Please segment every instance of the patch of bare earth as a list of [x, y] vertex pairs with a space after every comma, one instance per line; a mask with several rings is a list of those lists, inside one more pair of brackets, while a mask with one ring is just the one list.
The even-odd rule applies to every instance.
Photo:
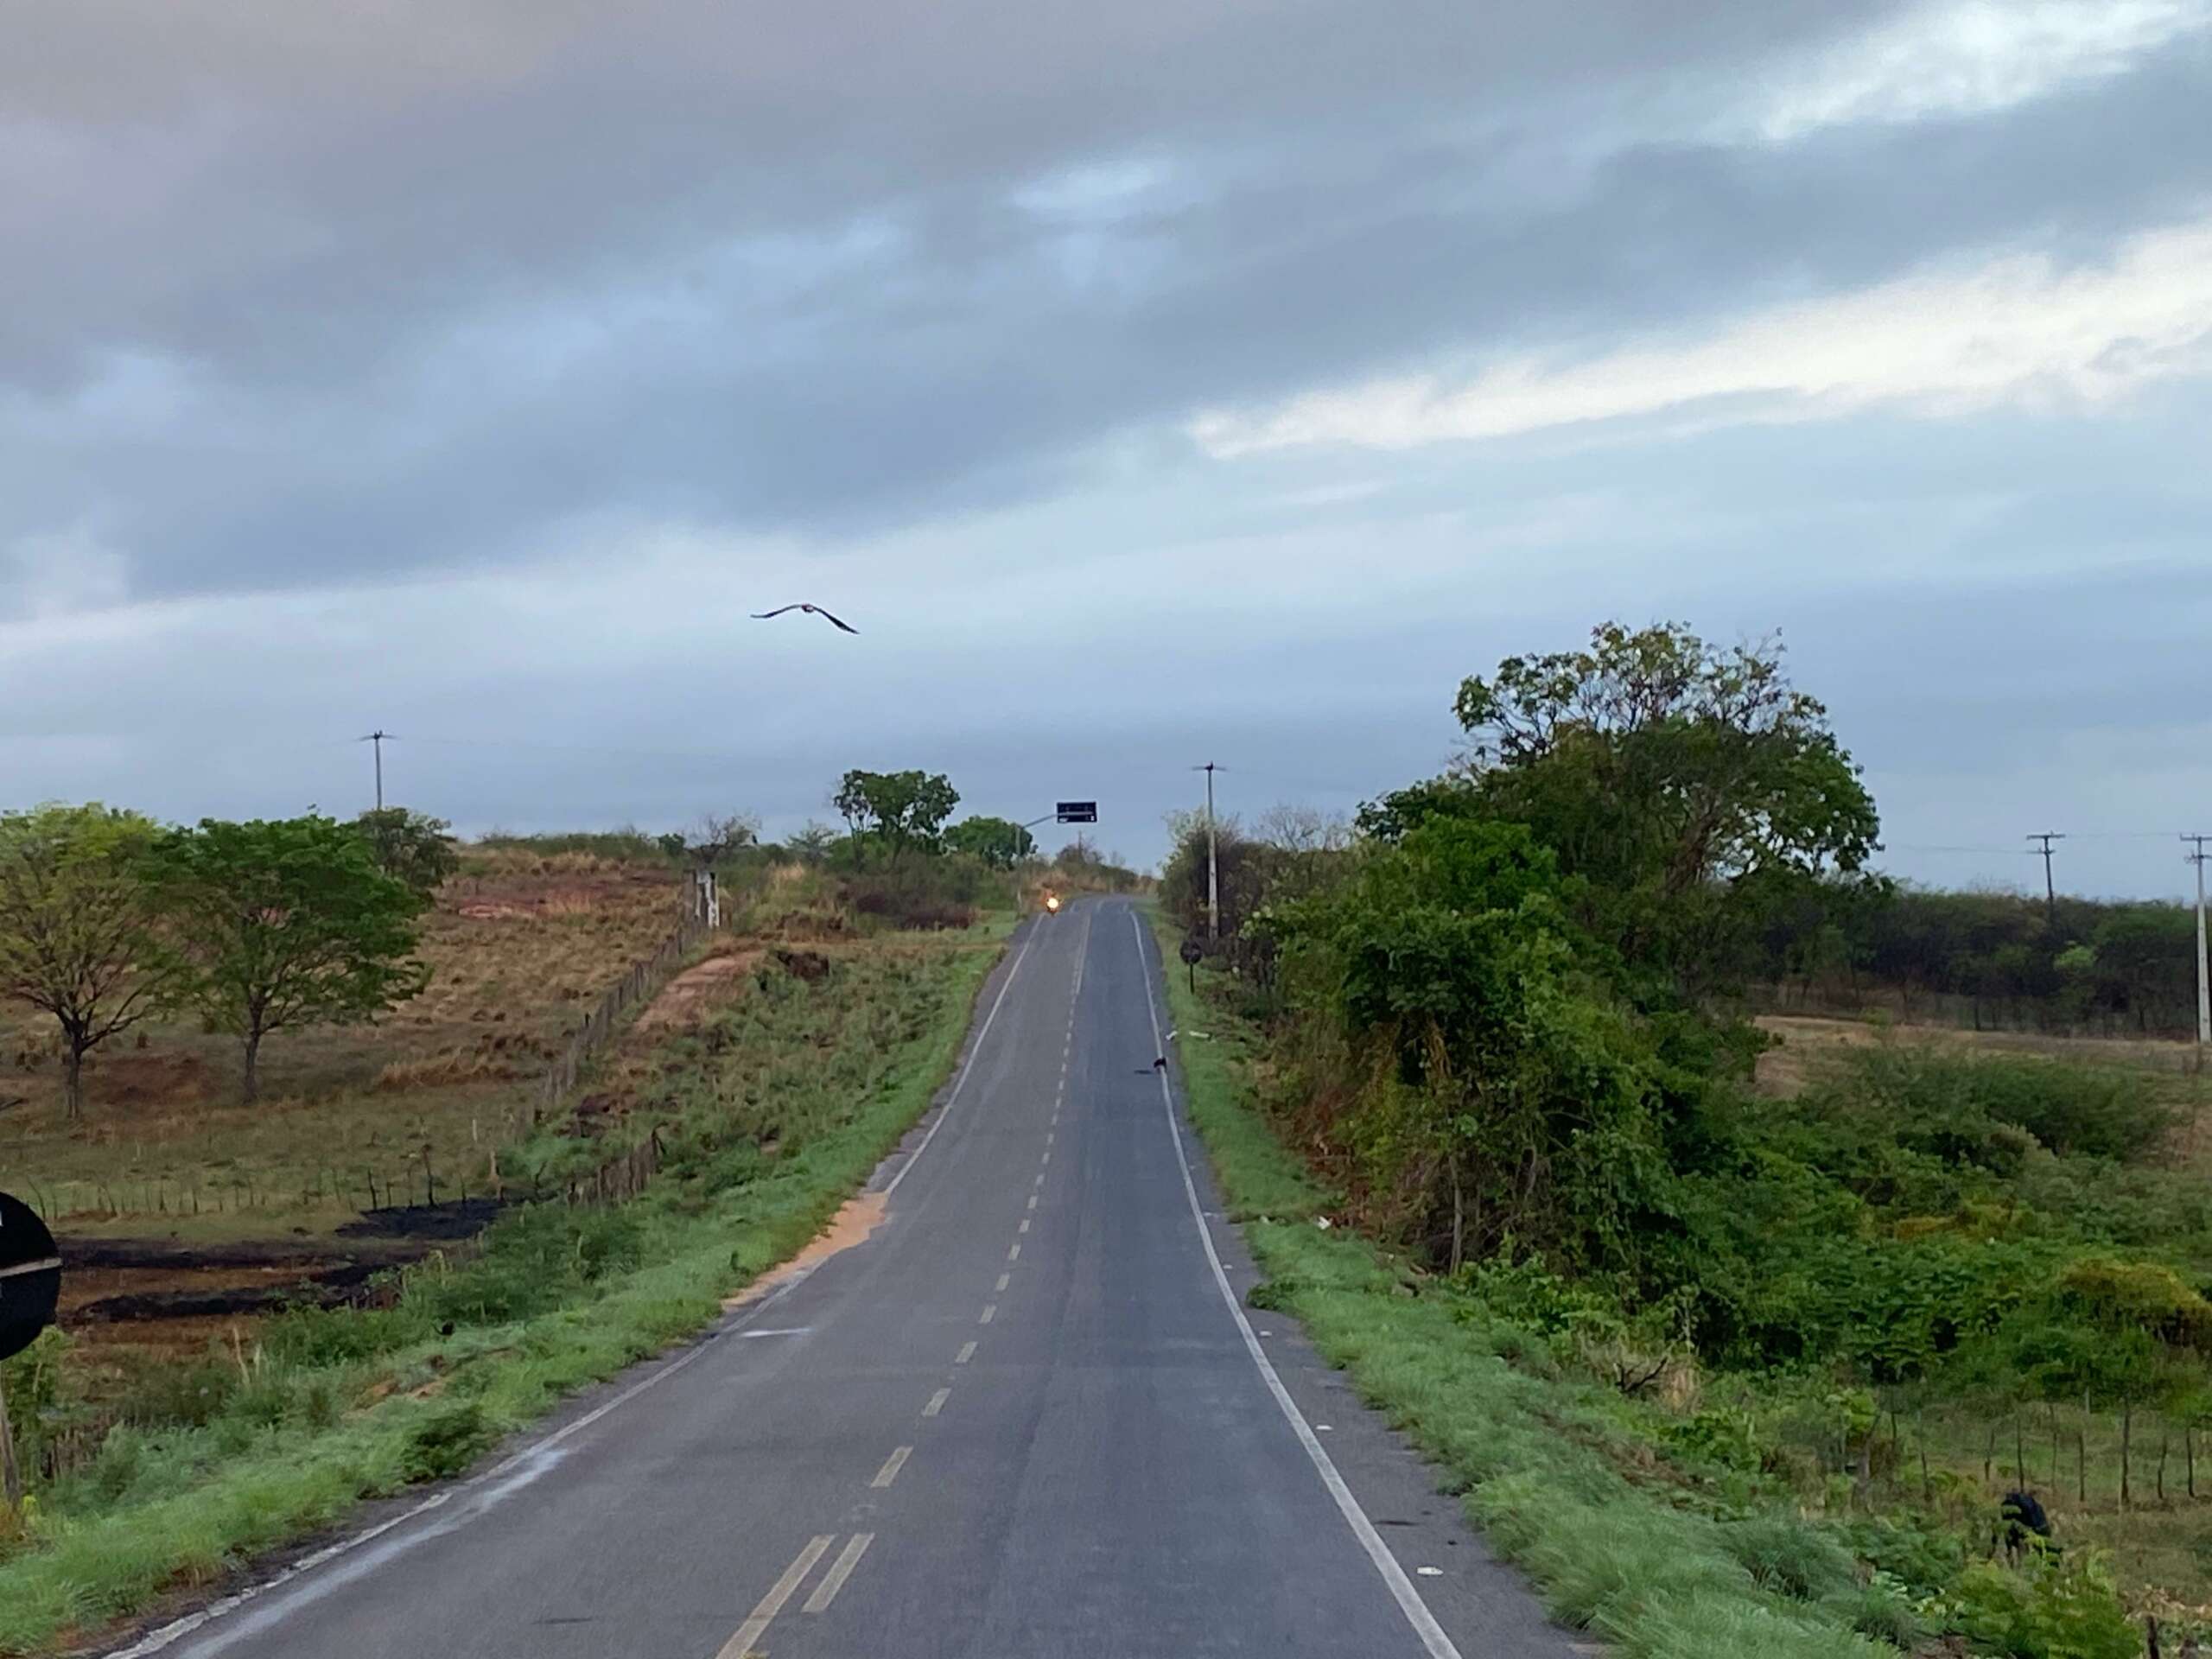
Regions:
[[762, 951], [753, 950], [710, 957], [673, 978], [635, 1022], [634, 1030], [647, 1033], [691, 1023], [715, 1005], [731, 1000], [742, 979], [761, 960]]
[[822, 1233], [789, 1261], [760, 1275], [723, 1303], [731, 1311], [749, 1306], [831, 1258], [867, 1242], [887, 1216], [888, 1198], [880, 1192], [862, 1192], [846, 1202]]

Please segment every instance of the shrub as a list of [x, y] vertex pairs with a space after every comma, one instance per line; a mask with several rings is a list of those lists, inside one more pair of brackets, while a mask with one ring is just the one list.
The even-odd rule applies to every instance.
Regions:
[[436, 1410], [412, 1429], [403, 1461], [410, 1479], [449, 1478], [463, 1472], [498, 1440], [499, 1431], [491, 1424], [480, 1403], [467, 1401]]
[[1981, 1649], [2016, 1659], [2139, 1659], [2142, 1641], [2125, 1611], [2102, 1557], [2092, 1551], [2053, 1552], [2035, 1548], [2018, 1572], [1991, 1560], [1974, 1564], [1961, 1573], [1955, 1595], [1960, 1630]]
[[1848, 1551], [1811, 1523], [1782, 1514], [1765, 1514], [1729, 1522], [1719, 1530], [1723, 1548], [1764, 1587], [1797, 1600], [1817, 1600], [1849, 1592], [1857, 1583], [1856, 1563]]

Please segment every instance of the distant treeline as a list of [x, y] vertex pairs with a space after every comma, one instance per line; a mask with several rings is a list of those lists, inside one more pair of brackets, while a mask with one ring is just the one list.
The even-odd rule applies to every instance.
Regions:
[[2155, 1036], [2185, 1036], [2196, 1027], [2196, 950], [2194, 908], [2176, 903], [2101, 901], [2062, 896], [2050, 907], [2042, 897], [1993, 891], [1937, 891], [1906, 884], [1853, 883], [1771, 915], [1745, 979], [1783, 1007], [1889, 1008], [1904, 1017], [1973, 1025]]

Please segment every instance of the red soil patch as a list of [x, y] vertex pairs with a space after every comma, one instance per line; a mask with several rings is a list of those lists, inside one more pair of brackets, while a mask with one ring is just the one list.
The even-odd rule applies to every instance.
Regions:
[[863, 1192], [847, 1201], [824, 1230], [790, 1261], [762, 1274], [723, 1303], [726, 1310], [746, 1306], [830, 1258], [865, 1243], [888, 1216], [887, 1197], [880, 1192]]

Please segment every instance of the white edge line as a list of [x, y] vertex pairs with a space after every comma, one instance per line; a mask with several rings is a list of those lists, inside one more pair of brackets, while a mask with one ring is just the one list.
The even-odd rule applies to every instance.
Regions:
[[950, 1116], [961, 1094], [1037, 934], [1033, 927], [1017, 954], [998, 995], [974, 1039], [942, 1107], [914, 1151], [880, 1192], [887, 1199], [913, 1169]]
[[[1161, 1095], [1187, 1199], [1217, 1287], [1238, 1329], [1248, 1352], [1338, 1509], [1377, 1570], [1431, 1659], [1461, 1659], [1461, 1656], [1364, 1512], [1287, 1389], [1258, 1340], [1235, 1294], [1205, 1219], [1167, 1076], [1160, 1075]], [[1155, 1044], [1161, 1039], [1141, 921], [1131, 912]]]
[[583, 1415], [524, 1446], [480, 1473], [427, 1497], [400, 1514], [309, 1554], [267, 1580], [249, 1586], [150, 1632], [129, 1647], [111, 1651], [105, 1659], [139, 1659], [161, 1651], [255, 1600], [289, 1586], [299, 1579], [478, 1488], [493, 1484], [521, 1463], [563, 1443], [713, 1351], [715, 1338], [739, 1332], [798, 1288], [815, 1270], [808, 1267], [733, 1321], [696, 1338], [692, 1347]]
[[[559, 1445], [695, 1362], [711, 1350], [715, 1338], [740, 1332], [803, 1284], [814, 1269], [803, 1268], [737, 1319], [699, 1337], [692, 1348], [570, 1423], [524, 1446], [481, 1473], [429, 1497], [394, 1516], [309, 1554], [270, 1579], [252, 1584], [147, 1633], [130, 1646], [111, 1651], [105, 1659], [147, 1659], [254, 1601], [288, 1587], [310, 1573], [449, 1503], [454, 1497], [493, 1482], [524, 1460]], [[1026, 938], [938, 1115], [921, 1142], [882, 1192], [888, 1198], [927, 1147], [959, 1094], [1036, 934]]]

